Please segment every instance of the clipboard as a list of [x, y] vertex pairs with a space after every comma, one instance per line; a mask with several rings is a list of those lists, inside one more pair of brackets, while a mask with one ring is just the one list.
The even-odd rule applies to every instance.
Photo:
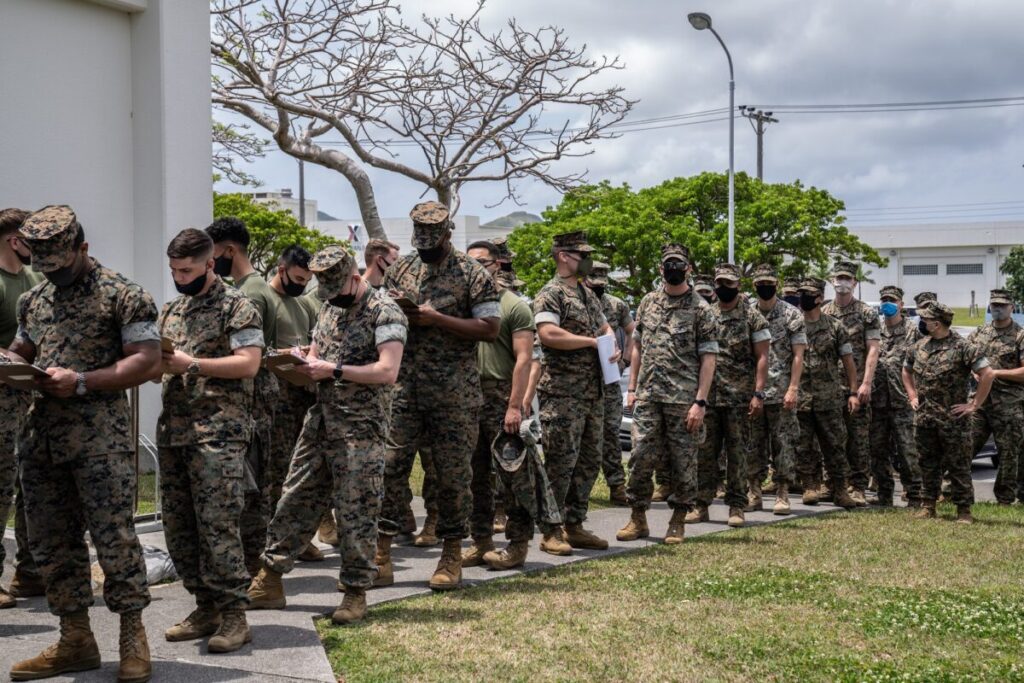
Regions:
[[44, 378], [49, 376], [41, 367], [24, 363], [0, 363], [0, 381], [21, 390], [31, 391], [37, 389], [36, 378]]
[[266, 356], [266, 367], [276, 376], [298, 386], [307, 386], [315, 383], [317, 381], [312, 378], [297, 372], [296, 368], [300, 365], [307, 365], [305, 360], [292, 354], [278, 354]]
[[406, 296], [402, 296], [394, 299], [394, 300], [403, 310], [408, 309], [418, 309], [419, 305], [414, 302]]
[[161, 348], [162, 352], [167, 353], [173, 353], [175, 350], [175, 346], [172, 340], [165, 336], [161, 336]]

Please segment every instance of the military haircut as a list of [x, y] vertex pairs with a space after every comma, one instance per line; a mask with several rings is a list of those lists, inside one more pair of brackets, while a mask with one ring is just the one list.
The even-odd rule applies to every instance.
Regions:
[[250, 234], [244, 222], [240, 219], [236, 217], [223, 217], [217, 219], [206, 228], [206, 232], [212, 240], [214, 244], [217, 244], [228, 241], [236, 243], [247, 251], [251, 240]]
[[487, 240], [478, 240], [467, 246], [466, 253], [473, 249], [483, 249], [487, 251], [489, 256], [493, 259], [497, 259], [499, 255], [497, 247], [491, 242]]
[[299, 245], [295, 244], [288, 247], [283, 251], [278, 260], [278, 266], [291, 267], [298, 267], [309, 271], [309, 263], [312, 256], [308, 251]]
[[364, 261], [368, 266], [372, 260], [378, 256], [387, 256], [391, 250], [400, 250], [399, 245], [390, 241], [377, 238], [373, 238], [367, 243], [364, 249]]
[[85, 239], [84, 229], [81, 224], [82, 223], [76, 221], [75, 226], [75, 236], [72, 243], [72, 250], [76, 250], [84, 243]]
[[167, 256], [172, 259], [181, 259], [185, 258], [198, 259], [208, 259], [212, 255], [214, 244], [213, 240], [206, 232], [193, 228], [186, 228], [180, 232], [170, 242], [167, 249]]
[[20, 229], [24, 222], [32, 214], [26, 210], [15, 208], [7, 208], [0, 211], [0, 237], [5, 236]]

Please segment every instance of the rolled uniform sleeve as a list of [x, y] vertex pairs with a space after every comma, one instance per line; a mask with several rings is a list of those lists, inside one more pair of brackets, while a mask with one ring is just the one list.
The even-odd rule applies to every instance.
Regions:
[[141, 287], [135, 284], [131, 284], [123, 289], [118, 298], [116, 309], [117, 319], [121, 327], [121, 335], [122, 345], [134, 344], [160, 340], [160, 334], [157, 324], [158, 312], [152, 296]]
[[121, 333], [122, 345], [128, 345], [151, 341], [160, 341], [160, 336], [156, 321], [150, 322], [141, 322], [131, 323], [122, 327]]
[[647, 299], [645, 298], [640, 304], [637, 310], [637, 317], [632, 336], [636, 343], [642, 343], [643, 329], [644, 331], [643, 315], [647, 305]]
[[764, 316], [756, 310], [754, 306], [748, 307], [748, 320], [751, 332], [750, 337], [753, 344], [767, 341], [771, 342], [771, 333], [769, 325]]
[[966, 343], [964, 347], [965, 364], [968, 364], [973, 372], [977, 372], [984, 368], [989, 367], [990, 363], [980, 346], [974, 343]]
[[877, 314], [870, 308], [864, 312], [864, 336], [866, 341], [881, 341], [881, 326]]
[[474, 263], [470, 273], [470, 286], [469, 291], [472, 317], [477, 319], [496, 318], [500, 317], [499, 296], [493, 279], [483, 267]]
[[398, 342], [404, 345], [407, 341], [408, 327], [407, 318], [398, 306], [390, 301], [390, 305], [382, 306], [376, 320], [376, 326], [374, 332], [374, 342], [376, 346], [391, 342]]
[[853, 350], [849, 335], [842, 324], [837, 324], [833, 327], [836, 331], [836, 345], [837, 353], [840, 357], [853, 354]]
[[538, 326], [544, 323], [551, 323], [557, 326], [561, 326], [562, 317], [561, 302], [548, 291], [542, 290], [534, 301], [533, 306], [535, 322]]
[[256, 307], [248, 297], [239, 297], [234, 303], [229, 314], [225, 331], [229, 339], [230, 346], [233, 351], [245, 347], [265, 348], [265, 343], [262, 325], [262, 320]]
[[711, 307], [702, 307], [699, 311], [699, 316], [697, 324], [697, 349], [698, 355], [715, 354], [719, 354], [718, 333], [718, 327]]
[[805, 323], [801, 315], [797, 314], [792, 316], [787, 327], [791, 347], [799, 346], [801, 345], [806, 346], [808, 342]]

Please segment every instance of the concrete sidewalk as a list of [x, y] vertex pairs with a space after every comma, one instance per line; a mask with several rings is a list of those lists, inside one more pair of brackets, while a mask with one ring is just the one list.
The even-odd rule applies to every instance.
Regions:
[[[335, 588], [340, 565], [336, 549], [321, 545], [327, 559], [320, 563], [300, 563], [284, 581], [289, 603], [285, 610], [249, 612], [254, 642], [235, 653], [207, 655], [203, 641], [169, 643], [163, 639], [163, 631], [186, 616], [194, 607], [194, 602], [179, 583], [151, 587], [153, 602], [143, 614], [154, 661], [154, 680], [202, 683], [209, 681], [336, 681], [314, 626], [314, 619], [330, 614], [342, 600]], [[0, 611], [0, 676], [4, 676], [14, 662], [34, 655], [57, 639], [57, 619], [48, 613], [44, 597], [21, 601], [17, 608]], [[628, 508], [613, 508], [591, 512], [587, 526], [611, 543], [608, 551], [577, 551], [570, 557], [554, 557], [538, 551], [539, 534], [535, 536], [525, 571], [533, 572], [568, 563], [627, 552], [661, 542], [670, 514], [666, 504], [655, 504], [648, 516], [653, 538], [625, 544], [615, 541], [615, 532], [628, 520]], [[369, 592], [370, 605], [430, 592], [426, 585], [440, 554], [440, 546], [425, 549], [399, 545], [394, 551], [396, 584]], [[90, 614], [104, 660], [102, 670], [49, 680], [64, 681], [108, 681], [116, 679], [118, 618], [105, 609], [100, 596]], [[747, 513], [748, 526], [772, 523], [835, 511], [833, 505], [804, 506], [792, 495], [793, 515], [775, 517], [770, 511]], [[687, 526], [688, 538], [727, 530], [727, 508], [718, 500], [711, 510], [711, 522]], [[522, 573], [518, 570], [499, 572], [477, 567], [463, 570], [466, 586]], [[991, 483], [995, 471], [978, 462], [975, 466], [975, 482], [979, 500], [991, 500]], [[138, 528], [143, 544], [165, 547], [161, 530], [153, 525]], [[9, 562], [14, 550], [13, 532], [9, 530], [4, 538]], [[7, 565], [3, 578], [5, 586], [14, 571]], [[765, 508], [770, 510], [775, 498], [766, 495]], [[422, 501], [416, 499], [417, 513], [422, 522]]]

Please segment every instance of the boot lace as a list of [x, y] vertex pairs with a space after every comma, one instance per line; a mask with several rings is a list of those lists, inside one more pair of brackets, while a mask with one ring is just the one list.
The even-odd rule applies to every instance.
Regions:
[[[141, 658], [143, 654], [141, 644], [142, 639], [138, 637], [138, 632], [142, 629], [141, 618], [136, 614], [122, 617], [123, 621], [120, 631], [119, 642], [119, 648], [122, 657], [130, 657]], [[195, 612], [188, 617], [191, 619]]]

